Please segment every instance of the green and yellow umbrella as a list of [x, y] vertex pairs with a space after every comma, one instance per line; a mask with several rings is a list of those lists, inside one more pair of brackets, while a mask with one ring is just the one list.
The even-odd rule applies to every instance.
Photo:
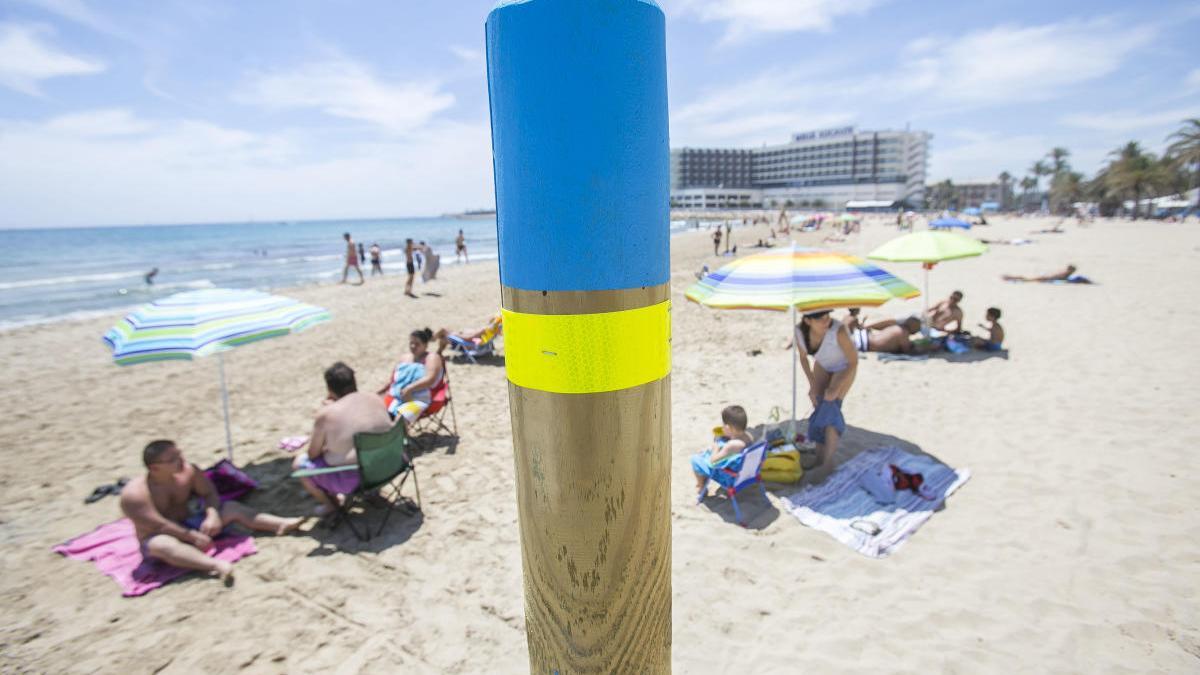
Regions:
[[940, 230], [927, 230], [903, 235], [884, 244], [870, 253], [867, 258], [895, 262], [923, 262], [924, 274], [924, 298], [925, 316], [929, 308], [929, 272], [937, 262], [979, 256], [987, 251], [988, 247], [978, 240], [961, 234]]

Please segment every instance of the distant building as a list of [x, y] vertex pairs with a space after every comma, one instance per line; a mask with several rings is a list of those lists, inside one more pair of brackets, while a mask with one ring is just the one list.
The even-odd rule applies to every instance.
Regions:
[[797, 134], [787, 143], [754, 149], [680, 148], [671, 150], [671, 201], [673, 206], [695, 208], [730, 208], [733, 204], [764, 208], [797, 207], [845, 208], [849, 201], [866, 201], [920, 207], [923, 203], [930, 134], [919, 131], [856, 131], [852, 126]]
[[981, 207], [988, 202], [997, 204], [1001, 210], [1007, 210], [1012, 207], [1013, 201], [1012, 182], [1001, 183], [997, 180], [971, 180], [961, 183], [952, 183], [958, 208]]

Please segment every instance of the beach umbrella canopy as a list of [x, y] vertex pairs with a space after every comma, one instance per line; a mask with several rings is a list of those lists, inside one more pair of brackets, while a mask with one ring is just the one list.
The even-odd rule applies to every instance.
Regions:
[[141, 307], [129, 314], [103, 336], [117, 365], [130, 365], [152, 361], [191, 359], [214, 354], [218, 356], [228, 452], [232, 460], [232, 443], [229, 423], [228, 400], [222, 352], [248, 343], [301, 331], [331, 318], [326, 310], [288, 298], [251, 290], [208, 289], [185, 292], [166, 297]]
[[929, 285], [929, 270], [938, 262], [977, 256], [986, 252], [988, 247], [976, 239], [952, 232], [930, 230], [903, 235], [884, 244], [867, 255], [869, 259], [896, 262], [920, 262], [924, 264], [925, 280], [925, 309], [928, 310]]
[[982, 210], [978, 207], [969, 207], [963, 210], [964, 215], [980, 215]]
[[[906, 299], [920, 295], [915, 287], [857, 256], [812, 248], [792, 245], [742, 257], [709, 274], [686, 290], [688, 300], [719, 309], [760, 309], [791, 312], [794, 326], [796, 310], [807, 312], [846, 307], [879, 306], [894, 298]], [[792, 365], [792, 420], [796, 418], [796, 358], [794, 353]], [[798, 350], [793, 339], [793, 351]]]
[[971, 223], [957, 218], [948, 217], [946, 218], [941, 218], [930, 222], [929, 227], [933, 229], [948, 229], [952, 228], [969, 229], [972, 227]]
[[763, 309], [781, 311], [795, 309], [803, 312], [846, 307], [877, 306], [895, 298], [907, 299], [920, 295], [916, 288], [865, 260], [852, 255], [792, 245], [742, 257], [707, 275], [686, 291], [686, 298], [700, 304], [722, 309]]
[[856, 222], [861, 219], [856, 215], [848, 213], [843, 213], [845, 214], [840, 215], [838, 219], [843, 222]]

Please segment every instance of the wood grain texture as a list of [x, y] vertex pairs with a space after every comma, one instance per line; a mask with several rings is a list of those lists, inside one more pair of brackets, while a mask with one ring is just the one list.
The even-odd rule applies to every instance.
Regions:
[[670, 377], [627, 390], [594, 394], [555, 394], [526, 389], [509, 383], [514, 439], [530, 668], [533, 673], [669, 673], [671, 662]]

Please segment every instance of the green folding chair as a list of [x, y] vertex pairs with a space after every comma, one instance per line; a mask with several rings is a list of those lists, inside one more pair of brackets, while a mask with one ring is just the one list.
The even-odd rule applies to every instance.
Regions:
[[[418, 478], [415, 468], [405, 449], [409, 441], [403, 419], [388, 431], [379, 433], [357, 433], [354, 437], [357, 459], [356, 465], [297, 470], [290, 475], [295, 478], [309, 477], [353, 470], [360, 471], [360, 484], [354, 492], [346, 496], [345, 502], [340, 505], [334, 515], [333, 529], [344, 520], [360, 541], [369, 541], [372, 535], [366, 525], [361, 533], [352, 520], [352, 509], [360, 503], [364, 505], [377, 494], [386, 503], [386, 513], [375, 535], [381, 534], [393, 510], [403, 510], [410, 516], [421, 510]], [[410, 474], [413, 479], [416, 498], [415, 502], [400, 493]], [[390, 486], [394, 489], [390, 499], [383, 494], [383, 489]], [[326, 493], [332, 504], [338, 504], [337, 496]]]

